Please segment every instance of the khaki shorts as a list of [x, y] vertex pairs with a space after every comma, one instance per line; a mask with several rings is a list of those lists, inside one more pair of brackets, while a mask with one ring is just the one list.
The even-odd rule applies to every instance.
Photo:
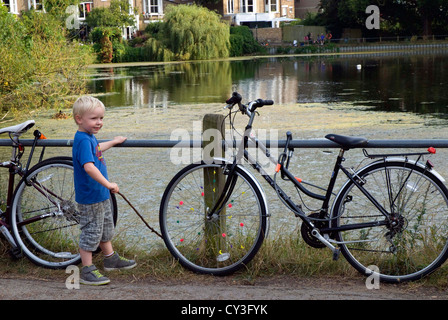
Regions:
[[79, 246], [82, 249], [86, 251], [95, 251], [98, 247], [100, 242], [106, 242], [112, 240], [114, 233], [114, 229], [113, 216], [111, 208], [111, 201], [109, 199], [102, 202], [91, 204], [78, 204], [78, 208], [81, 214], [80, 225], [81, 232]]

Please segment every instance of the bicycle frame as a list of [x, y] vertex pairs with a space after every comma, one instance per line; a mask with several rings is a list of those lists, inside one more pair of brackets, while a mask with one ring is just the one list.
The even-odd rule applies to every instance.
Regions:
[[[391, 215], [362, 185], [358, 180], [356, 172], [350, 173], [343, 165], [345, 149], [341, 148], [337, 157], [328, 186], [325, 190], [325, 195], [316, 194], [307, 189], [288, 169], [284, 164], [286, 154], [294, 149], [288, 147], [292, 137], [288, 132], [285, 148], [278, 161], [273, 158], [265, 144], [257, 139], [257, 137], [251, 132], [255, 114], [243, 108], [250, 118], [248, 123], [245, 129], [245, 133], [239, 145], [237, 153], [230, 167], [223, 173], [230, 177], [226, 182], [223, 193], [215, 206], [209, 215], [221, 210], [222, 205], [227, 201], [233, 191], [236, 177], [233, 173], [237, 164], [241, 163], [242, 159], [246, 160], [258, 173], [260, 173], [270, 186], [275, 189], [284, 202], [295, 215], [301, 218], [306, 225], [313, 231], [313, 235], [335, 252], [335, 247], [330, 244], [321, 234], [327, 234], [335, 232], [359, 229], [384, 225], [388, 224]], [[319, 214], [319, 220], [324, 220], [328, 222], [335, 218], [328, 217], [329, 206], [339, 172], [342, 171], [355, 185], [379, 211], [384, 216], [384, 220], [361, 223], [351, 224], [338, 227], [324, 227], [317, 230], [313, 223], [313, 219], [307, 216], [300, 206], [295, 204], [291, 199], [278, 185], [272, 177], [268, 175], [254, 157], [250, 155], [248, 151], [249, 143], [251, 143], [267, 157], [272, 164], [276, 166], [276, 173], [280, 172], [283, 179], [292, 182], [294, 186], [308, 196], [323, 202]], [[383, 157], [384, 161], [390, 156], [396, 156], [419, 155], [416, 164], [424, 153], [402, 153], [404, 154], [380, 155], [376, 157]], [[289, 163], [291, 153], [288, 157], [287, 165]], [[376, 156], [368, 156], [373, 158]]]
[[[2, 232], [12, 246], [17, 247], [14, 240], [8, 230], [10, 227], [10, 214], [15, 187], [15, 176], [18, 175], [22, 178], [27, 176], [30, 165], [38, 139], [46, 139], [38, 130], [34, 130], [34, 139], [28, 159], [25, 168], [22, 168], [20, 160], [24, 152], [24, 146], [19, 141], [19, 137], [15, 136], [11, 137], [12, 142], [12, 152], [10, 161], [0, 163], [0, 168], [9, 168], [8, 186], [7, 191], [6, 208], [3, 219], [0, 219], [0, 227]], [[35, 182], [29, 181], [28, 183], [32, 185], [40, 192], [44, 195], [47, 194], [57, 197], [57, 196], [45, 188], [40, 188]], [[21, 222], [17, 225], [22, 226], [46, 217], [44, 214]], [[45, 151], [45, 147], [43, 147], [38, 161], [41, 162]], [[57, 203], [49, 199], [53, 203], [57, 206]]]

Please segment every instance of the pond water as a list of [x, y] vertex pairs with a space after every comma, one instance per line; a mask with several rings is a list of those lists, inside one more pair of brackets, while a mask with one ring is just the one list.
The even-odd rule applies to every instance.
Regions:
[[377, 56], [346, 56], [342, 58], [337, 56], [265, 58], [227, 61], [195, 62], [189, 63], [96, 69], [90, 74], [90, 90], [100, 96], [107, 106], [125, 106], [163, 108], [175, 105], [217, 103], [223, 103], [233, 91], [238, 91], [248, 100], [260, 98], [274, 100], [276, 104], [297, 103], [309, 103], [348, 102], [375, 110], [396, 111], [407, 111], [419, 113], [436, 113], [444, 117], [448, 112], [448, 48], [444, 51], [430, 52], [426, 54], [406, 55], [401, 54]]

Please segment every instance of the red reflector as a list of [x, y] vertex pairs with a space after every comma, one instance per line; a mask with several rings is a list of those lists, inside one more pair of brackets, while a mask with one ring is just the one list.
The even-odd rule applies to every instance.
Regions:
[[427, 151], [432, 154], [435, 154], [436, 153], [436, 149], [433, 147], [429, 147]]

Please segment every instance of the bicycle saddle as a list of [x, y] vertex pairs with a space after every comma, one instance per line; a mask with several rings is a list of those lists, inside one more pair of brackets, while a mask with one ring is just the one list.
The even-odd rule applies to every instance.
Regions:
[[363, 137], [359, 137], [345, 136], [333, 134], [329, 134], [324, 137], [340, 145], [344, 150], [348, 150], [352, 148], [360, 147], [364, 147], [367, 145], [368, 141], [367, 139]]
[[17, 125], [4, 128], [0, 129], [0, 134], [5, 133], [11, 133], [15, 136], [19, 136], [27, 131], [32, 127], [34, 126], [35, 122], [34, 120], [29, 120], [27, 121]]

